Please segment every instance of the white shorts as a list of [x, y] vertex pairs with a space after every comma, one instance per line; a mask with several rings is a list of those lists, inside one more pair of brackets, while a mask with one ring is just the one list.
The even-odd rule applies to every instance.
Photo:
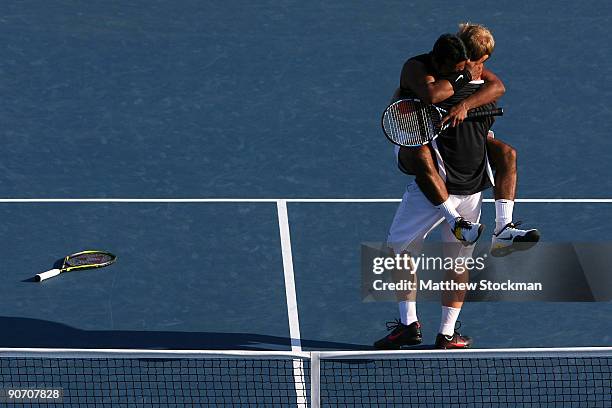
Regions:
[[[408, 250], [418, 252], [428, 234], [445, 219], [440, 211], [423, 194], [415, 181], [408, 185], [401, 202], [397, 210], [388, 234], [387, 244], [397, 254]], [[449, 199], [455, 204], [457, 212], [468, 221], [478, 222], [481, 214], [482, 192], [470, 195], [450, 195]], [[474, 245], [466, 247], [462, 245], [451, 245], [456, 253], [447, 255], [459, 257], [470, 257], [473, 251]], [[458, 243], [449, 226], [445, 223], [442, 229], [442, 242], [447, 243]]]

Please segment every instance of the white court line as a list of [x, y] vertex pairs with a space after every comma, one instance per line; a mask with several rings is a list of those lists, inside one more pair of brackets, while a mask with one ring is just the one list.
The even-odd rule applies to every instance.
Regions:
[[[391, 203], [400, 202], [401, 198], [0, 198], [0, 203], [276, 203], [280, 202], [291, 203]], [[514, 201], [521, 203], [612, 203], [612, 198], [519, 198]], [[493, 203], [495, 199], [484, 199], [483, 201], [489, 203]]]
[[292, 351], [302, 351], [297, 302], [291, 245], [287, 206], [285, 201], [279, 200], [277, 203], [278, 218], [281, 244], [282, 257], [284, 273], [286, 297], [291, 340]]
[[[292, 255], [287, 207], [286, 201], [282, 200], [276, 201], [277, 207], [282, 256], [287, 307], [291, 345], [292, 352], [302, 352], [298, 310]], [[305, 385], [305, 379], [303, 361], [300, 359], [293, 359], [293, 373], [298, 407], [306, 407], [308, 403]]]

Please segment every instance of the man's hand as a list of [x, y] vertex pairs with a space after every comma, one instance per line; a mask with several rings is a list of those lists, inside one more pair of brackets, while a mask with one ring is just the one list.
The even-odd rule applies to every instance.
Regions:
[[455, 127], [464, 121], [467, 116], [468, 112], [468, 107], [463, 101], [458, 104], [454, 106], [449, 110], [447, 115], [442, 118], [442, 124], [449, 122], [452, 127]]

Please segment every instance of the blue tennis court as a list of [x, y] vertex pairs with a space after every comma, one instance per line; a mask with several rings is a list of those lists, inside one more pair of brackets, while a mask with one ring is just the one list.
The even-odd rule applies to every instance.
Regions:
[[[274, 2], [205, 4], [199, 2], [110, 4], [33, 2], [8, 4], [0, 27], [7, 43], [1, 60], [5, 146], [1, 158], [4, 269], [2, 320], [21, 329], [4, 331], [0, 342], [5, 346], [32, 345], [55, 338], [85, 347], [108, 341], [115, 345], [150, 339], [168, 347], [191, 347], [200, 342], [207, 348], [286, 346], [290, 344], [276, 202], [159, 202], [27, 203], [5, 199], [278, 199], [291, 198], [398, 199], [409, 179], [395, 169], [391, 148], [379, 131], [379, 116], [395, 86], [401, 65], [407, 56], [427, 49], [440, 32], [451, 31], [465, 18], [490, 25], [499, 45], [489, 65], [507, 83], [506, 116], [495, 125], [496, 133], [519, 151], [519, 198], [606, 199], [609, 195], [608, 135], [609, 57], [604, 51], [608, 31], [606, 2], [584, 6], [568, 2], [556, 13], [536, 4], [518, 13], [510, 3], [487, 7], [471, 1], [450, 10], [441, 2], [424, 5], [389, 2], [383, 5]], [[358, 286], [359, 243], [384, 240], [397, 203], [288, 203], [288, 214], [301, 333], [306, 345], [368, 347], [396, 311], [392, 305], [362, 303], [350, 290]], [[464, 317], [483, 347], [501, 347], [609, 344], [609, 303], [587, 304], [477, 304], [465, 309]], [[517, 216], [541, 229], [545, 240], [609, 241], [611, 204], [605, 202], [517, 203]], [[66, 275], [43, 286], [24, 281], [68, 253], [91, 247], [113, 249], [120, 260], [109, 269]], [[437, 326], [437, 304], [420, 308]], [[517, 330], [513, 339], [499, 336], [509, 324]], [[28, 334], [43, 328], [52, 331], [43, 340]], [[484, 219], [493, 221], [492, 204], [484, 204]], [[573, 101], [560, 99], [569, 86]], [[563, 30], [548, 22], [566, 21]], [[67, 331], [74, 334], [67, 340], [58, 335]], [[561, 326], [551, 315], [564, 316]], [[577, 135], [581, 143], [566, 143]], [[469, 313], [489, 319], [471, 319]]]
[[[612, 239], [610, 108], [612, 63], [607, 40], [612, 34], [612, 4], [602, 1], [522, 4], [471, 0], [450, 6], [445, 2], [368, 2], [224, 1], [88, 2], [73, 0], [51, 2], [33, 0], [4, 4], [0, 17], [0, 81], [3, 148], [0, 154], [0, 224], [2, 267], [0, 294], [0, 348], [172, 349], [304, 351], [367, 350], [386, 332], [384, 323], [397, 317], [397, 305], [391, 302], [366, 303], [361, 299], [360, 244], [385, 240], [398, 202], [411, 178], [397, 171], [392, 147], [380, 131], [380, 116], [396, 86], [405, 58], [428, 51], [440, 33], [456, 31], [458, 23], [467, 20], [487, 25], [496, 37], [496, 50], [487, 66], [503, 79], [507, 90], [500, 103], [507, 113], [495, 123], [495, 134], [518, 150], [519, 189], [515, 217], [541, 230], [544, 242], [608, 242]], [[466, 304], [461, 314], [462, 330], [476, 339], [477, 348], [595, 347], [612, 345], [611, 302], [478, 302]], [[33, 275], [53, 267], [67, 254], [90, 248], [115, 252], [118, 262], [106, 268], [65, 274], [41, 283], [32, 282]], [[440, 303], [425, 302], [419, 306], [426, 346], [433, 344], [440, 318]], [[494, 223], [494, 208], [490, 200], [483, 204], [483, 219], [489, 230]]]

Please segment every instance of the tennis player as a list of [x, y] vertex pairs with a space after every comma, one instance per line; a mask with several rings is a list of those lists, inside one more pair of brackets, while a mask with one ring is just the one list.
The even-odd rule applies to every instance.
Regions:
[[[484, 62], [488, 60], [493, 51], [495, 43], [492, 33], [486, 27], [476, 24], [465, 23], [460, 25], [458, 35], [464, 43], [469, 59], [466, 63], [466, 72], [442, 76], [428, 66], [429, 62], [427, 54], [408, 59], [403, 68], [399, 87], [394, 96], [396, 98], [415, 96], [429, 103], [434, 103], [447, 98], [463, 85], [465, 79], [457, 81], [456, 78], [470, 75], [470, 66], [482, 66], [482, 78], [485, 82], [481, 89], [451, 108], [445, 120], [450, 120], [454, 127], [465, 119], [468, 110], [497, 100], [505, 91], [503, 84], [492, 72], [484, 68]], [[458, 185], [463, 184], [465, 163], [459, 162], [457, 166], [445, 165], [437, 154], [436, 143], [429, 146], [398, 149], [398, 166], [403, 172], [415, 175], [417, 183], [427, 198], [440, 209], [458, 239], [469, 244], [477, 241], [484, 227], [480, 224], [473, 225], [463, 221], [449, 199], [449, 193], [460, 194], [465, 193]], [[492, 236], [491, 252], [492, 256], [504, 256], [518, 249], [528, 249], [539, 241], [539, 232], [535, 229], [519, 229], [520, 222], [512, 222], [517, 179], [516, 150], [495, 137], [491, 131], [487, 140], [487, 152], [496, 173], [493, 177], [489, 166], [483, 169], [490, 175], [494, 189], [496, 216], [496, 226]]]
[[[474, 248], [472, 244], [480, 233], [481, 227], [479, 223], [483, 191], [493, 184], [487, 156], [487, 135], [494, 121], [493, 116], [476, 121], [459, 122], [432, 142], [434, 153], [438, 163], [443, 163], [444, 168], [463, 168], [462, 177], [456, 178], [446, 177], [445, 188], [451, 191], [445, 203], [458, 214], [453, 219], [454, 229], [442, 228], [445, 255], [453, 258], [470, 257]], [[418, 69], [426, 73], [426, 82], [418, 84], [422, 90], [436, 85], [433, 77], [445, 78], [446, 85], [455, 84], [450, 90], [451, 97], [442, 101], [434, 101], [444, 109], [448, 109], [467, 99], [486, 85], [480, 77], [483, 69], [483, 61], [474, 62], [466, 69], [468, 58], [466, 47], [460, 38], [451, 34], [445, 34], [438, 39], [430, 53], [417, 57], [419, 64]], [[418, 253], [427, 235], [444, 220], [445, 216], [426, 196], [418, 179], [408, 185], [390, 228], [387, 242], [395, 254]], [[400, 301], [400, 321], [387, 326], [391, 332], [373, 345], [379, 349], [396, 349], [402, 346], [418, 344], [422, 341], [421, 327], [416, 314], [416, 301], [411, 298]], [[435, 344], [437, 348], [468, 348], [472, 342], [470, 338], [455, 331], [456, 322], [463, 303], [465, 291], [443, 292], [442, 301], [442, 320]], [[453, 281], [464, 282], [468, 274], [459, 274], [447, 271]], [[410, 93], [410, 88], [402, 88], [405, 96], [421, 96], [417, 91]], [[482, 106], [488, 109], [495, 108], [495, 102]], [[458, 238], [463, 245], [458, 245]]]

